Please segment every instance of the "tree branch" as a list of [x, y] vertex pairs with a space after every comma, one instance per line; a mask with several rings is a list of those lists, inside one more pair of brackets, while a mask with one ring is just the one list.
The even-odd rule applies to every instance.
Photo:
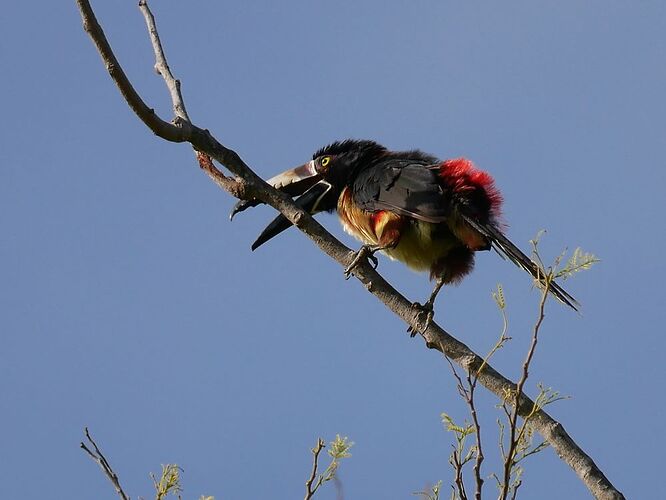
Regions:
[[[481, 476], [481, 467], [485, 457], [482, 448], [481, 427], [478, 419], [475, 400], [475, 390], [477, 383], [477, 375], [467, 372], [466, 379], [467, 385], [464, 384], [462, 378], [458, 373], [455, 367], [450, 359], [446, 356], [446, 360], [450, 366], [453, 375], [457, 383], [457, 390], [467, 405], [470, 411], [475, 436], [476, 446], [474, 453], [474, 466], [473, 466], [475, 490], [474, 495], [475, 500], [481, 500], [482, 496], [482, 490], [484, 481]], [[456, 484], [460, 483], [464, 484], [462, 476], [462, 467], [457, 463], [453, 464], [456, 476]], [[458, 494], [462, 499], [466, 492], [458, 486]], [[485, 358], [489, 359], [490, 355]]]
[[94, 440], [92, 438], [86, 426], [85, 431], [85, 435], [90, 444], [94, 447], [94, 452], [89, 449], [84, 442], [80, 442], [80, 447], [98, 464], [115, 488], [118, 495], [122, 500], [130, 500], [130, 498], [123, 490], [120, 484], [118, 476], [114, 471]]
[[154, 17], [147, 4], [146, 0], [139, 0], [139, 7], [144, 16], [153, 48], [156, 58], [155, 70], [163, 77], [170, 93], [175, 116], [187, 122], [190, 122], [185, 106], [180, 89], [180, 81], [174, 78], [167, 63], [156, 26]]
[[[508, 452], [505, 457], [503, 482], [501, 496], [503, 500], [507, 500], [511, 487], [511, 477], [516, 460], [517, 449], [528, 422], [526, 419], [517, 436], [518, 427], [517, 423], [519, 414], [518, 411], [520, 394], [522, 394], [525, 384], [529, 376], [529, 367], [537, 346], [539, 331], [545, 317], [545, 304], [548, 297], [549, 288], [552, 281], [552, 275], [548, 274], [545, 278], [545, 284], [540, 301], [538, 311], [538, 319], [533, 329], [533, 333], [531, 343], [523, 365], [521, 377], [516, 385], [515, 398], [513, 405], [513, 410], [509, 416], [509, 447]], [[516, 486], [513, 492], [515, 498], [518, 487]]]
[[[316, 446], [311, 450], [313, 455], [313, 462], [311, 474], [309, 478], [305, 483], [306, 489], [304, 500], [310, 500], [314, 495], [317, 490], [322, 483], [321, 478], [315, 484], [315, 480], [317, 476], [318, 462], [319, 455], [325, 446], [324, 441], [320, 438], [318, 438]], [[314, 482], [314, 488], [312, 487]]]
[[[256, 198], [275, 208], [304, 233], [325, 253], [345, 268], [352, 262], [355, 253], [335, 238], [310, 216], [296, 205], [291, 198], [271, 187], [248, 167], [236, 152], [223, 146], [206, 130], [193, 125], [182, 107], [182, 114], [175, 104], [182, 99], [176, 85], [176, 93], [170, 88], [176, 116], [173, 124], [162, 120], [143, 101], [133, 88], [119, 64], [87, 0], [76, 0], [82, 16], [84, 30], [90, 35], [107, 68], [111, 77], [132, 110], [156, 135], [172, 142], [188, 142], [198, 151], [211, 157], [236, 175], [238, 179], [229, 179], [211, 164], [203, 168], [219, 186], [242, 199]], [[553, 448], [557, 453], [579, 476], [594, 496], [600, 499], [624, 499], [623, 495], [615, 489], [590, 457], [578, 446], [557, 421], [542, 410], [532, 417], [533, 426]], [[366, 262], [362, 262], [352, 272], [362, 284], [394, 313], [414, 329], [420, 330], [420, 312]], [[433, 322], [421, 334], [428, 348], [440, 351], [469, 372], [479, 370], [485, 360]], [[515, 393], [517, 386], [486, 363], [477, 378], [480, 383], [501, 398], [508, 392]], [[160, 72], [164, 78], [167, 66], [165, 57], [163, 66], [159, 66], [160, 57], [164, 57], [155, 28], [153, 43]], [[535, 404], [526, 396], [520, 393], [518, 411], [521, 416], [529, 414]], [[141, 0], [141, 8], [147, 10], [146, 1]]]
[[469, 372], [467, 376], [467, 381], [469, 388], [467, 401], [469, 406], [475, 428], [476, 442], [477, 447], [475, 461], [473, 469], [475, 482], [475, 500], [481, 500], [482, 496], [482, 491], [484, 480], [481, 476], [481, 467], [485, 457], [484, 456], [482, 447], [481, 428], [478, 418], [474, 397], [477, 381], [476, 375], [472, 376]]
[[174, 125], [163, 120], [157, 116], [153, 109], [148, 107], [135, 90], [128, 79], [113, 52], [87, 0], [76, 0], [83, 20], [83, 28], [89, 35], [93, 41], [102, 59], [109, 74], [130, 107], [139, 118], [157, 135], [171, 142], [183, 142], [187, 140], [183, 131]]

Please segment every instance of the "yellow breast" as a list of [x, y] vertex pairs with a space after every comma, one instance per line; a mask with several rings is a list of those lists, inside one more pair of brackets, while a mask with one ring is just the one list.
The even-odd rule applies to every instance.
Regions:
[[392, 259], [401, 261], [411, 268], [418, 271], [429, 271], [433, 263], [446, 255], [456, 246], [461, 244], [452, 234], [450, 238], [432, 237], [437, 229], [441, 233], [442, 229], [434, 224], [404, 217], [391, 212], [386, 211], [375, 213], [365, 211], [357, 207], [352, 201], [350, 191], [345, 187], [338, 201], [337, 210], [344, 230], [365, 244], [372, 245], [388, 245], [396, 242], [395, 246], [382, 251]]
[[435, 262], [449, 254], [452, 249], [460, 244], [455, 238], [433, 238], [433, 234], [436, 228], [435, 224], [416, 220], [412, 220], [405, 226], [398, 244], [395, 248], [384, 251], [390, 258], [401, 261], [411, 268], [418, 271], [430, 271], [431, 267]]

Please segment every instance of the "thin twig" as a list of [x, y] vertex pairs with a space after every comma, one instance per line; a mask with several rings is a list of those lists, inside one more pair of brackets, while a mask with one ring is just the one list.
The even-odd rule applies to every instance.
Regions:
[[144, 16], [153, 48], [156, 58], [155, 70], [163, 77], [170, 93], [173, 106], [173, 110], [176, 117], [187, 122], [191, 122], [185, 107], [180, 88], [180, 81], [174, 78], [167, 62], [157, 30], [154, 17], [148, 6], [146, 0], [139, 0], [139, 7]]
[[515, 500], [517, 496], [517, 493], [519, 488], [522, 484], [522, 481], [518, 481], [515, 486], [514, 486], [512, 495], [511, 500]]
[[304, 500], [310, 500], [321, 484], [321, 481], [317, 481], [314, 487], [312, 486], [315, 481], [317, 474], [318, 465], [318, 461], [319, 455], [325, 446], [324, 440], [318, 437], [317, 445], [311, 450], [313, 454], [313, 462], [311, 474], [309, 478], [305, 484], [306, 488], [306, 492]]
[[[515, 395], [513, 406], [509, 421], [510, 426], [509, 445], [508, 452], [505, 458], [504, 467], [504, 481], [500, 498], [507, 500], [510, 489], [511, 476], [515, 462], [517, 448], [522, 438], [527, 425], [528, 425], [527, 416], [523, 415], [525, 420], [517, 436], [517, 422], [519, 415], [519, 408], [520, 398], [525, 384], [529, 376], [529, 368], [538, 343], [538, 337], [539, 331], [545, 317], [545, 306], [548, 295], [549, 287], [552, 280], [552, 275], [547, 275], [544, 279], [544, 285], [539, 307], [538, 318], [533, 329], [533, 333], [531, 343], [523, 365], [521, 377], [516, 386]], [[533, 410], [529, 415], [534, 414]]]
[[113, 485], [119, 497], [123, 500], [130, 500], [130, 497], [126, 494], [122, 488], [118, 477], [101, 451], [96, 443], [91, 436], [87, 427], [86, 427], [84, 432], [88, 441], [94, 448], [94, 452], [89, 449], [84, 442], [80, 442], [80, 447], [98, 464], [109, 480]]
[[452, 460], [455, 472], [455, 482], [458, 493], [460, 500], [468, 500], [465, 488], [463, 477], [463, 468], [464, 464], [458, 450], [454, 450], [452, 456]]
[[[455, 477], [454, 475], [454, 480], [458, 495], [461, 500], [467, 500], [467, 496], [464, 485], [463, 470], [463, 464], [459, 453], [459, 449], [454, 446], [454, 450], [451, 455], [450, 462], [454, 469]], [[446, 359], [452, 371], [453, 375], [457, 382], [457, 389], [461, 397], [469, 404], [469, 393], [455, 367], [452, 361], [447, 356]]]
[[482, 447], [481, 428], [478, 418], [474, 398], [477, 381], [476, 376], [472, 377], [468, 371], [467, 380], [469, 389], [467, 402], [470, 410], [475, 430], [476, 442], [476, 455], [473, 469], [475, 482], [475, 492], [474, 494], [475, 500], [481, 500], [484, 481], [481, 475], [481, 468], [485, 457], [484, 456]]
[[[484, 481], [481, 475], [481, 467], [485, 457], [483, 455], [481, 435], [481, 428], [476, 409], [474, 396], [477, 383], [478, 372], [474, 375], [468, 372], [466, 378], [467, 383], [466, 386], [455, 368], [451, 360], [447, 357], [446, 359], [450, 366], [453, 374], [457, 382], [457, 388], [460, 395], [469, 407], [474, 429], [476, 443], [475, 462], [473, 468], [475, 484], [474, 496], [475, 500], [481, 500], [482, 492]], [[497, 349], [497, 345], [485, 359], [483, 367], [489, 358]], [[456, 468], [456, 483], [458, 478], [458, 471]], [[462, 482], [462, 469], [460, 474]], [[505, 337], [503, 332], [502, 338]]]
[[[158, 136], [172, 142], [190, 142], [195, 149], [205, 153], [225, 167], [245, 183], [243, 199], [256, 198], [280, 211], [288, 220], [302, 231], [324, 252], [345, 268], [352, 262], [355, 253], [335, 238], [308, 214], [296, 205], [290, 197], [271, 187], [248, 167], [236, 152], [222, 145], [206, 130], [180, 120], [174, 125], [161, 119], [141, 100], [122, 70], [87, 0], [76, 0], [82, 16], [84, 29], [90, 36], [102, 57], [111, 77], [132, 110]], [[578, 475], [595, 497], [606, 499], [624, 499], [622, 495], [610, 482], [587, 454], [574, 442], [561, 425], [541, 409], [532, 419], [532, 425]], [[412, 327], [418, 329], [420, 312], [367, 263], [362, 262], [353, 273], [360, 282], [392, 311]], [[428, 348], [439, 350], [466, 370], [477, 370], [483, 365], [483, 359], [462, 343], [433, 322], [422, 334]], [[515, 393], [516, 385], [487, 364], [479, 374], [478, 381], [492, 392], [501, 397], [508, 392]], [[519, 415], [527, 415], [533, 407], [533, 402], [523, 394], [519, 394]]]

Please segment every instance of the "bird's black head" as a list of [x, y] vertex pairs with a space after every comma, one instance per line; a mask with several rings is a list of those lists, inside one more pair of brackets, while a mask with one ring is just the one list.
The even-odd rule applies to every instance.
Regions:
[[361, 168], [369, 166], [387, 154], [388, 150], [383, 146], [371, 140], [357, 140], [349, 139], [342, 141], [337, 141], [322, 148], [314, 153], [312, 161], [315, 169], [324, 181], [329, 183], [339, 193], [350, 178]]
[[349, 180], [357, 174], [359, 169], [370, 166], [390, 153], [385, 147], [373, 141], [348, 139], [343, 141], [337, 141], [326, 146], [314, 153], [311, 160], [304, 164], [292, 169], [287, 170], [268, 180], [269, 184], [293, 197], [300, 196], [297, 201], [311, 213], [326, 211], [331, 211], [335, 208], [338, 197]]

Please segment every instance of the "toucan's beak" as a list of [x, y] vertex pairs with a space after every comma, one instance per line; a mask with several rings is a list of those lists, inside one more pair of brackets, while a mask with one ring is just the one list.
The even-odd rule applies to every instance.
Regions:
[[[293, 197], [298, 196], [303, 194], [320, 180], [321, 176], [316, 170], [314, 161], [309, 161], [301, 166], [288, 170], [271, 178], [266, 182], [275, 188]], [[230, 220], [238, 213], [262, 203], [258, 200], [241, 200], [235, 204], [230, 214]]]
[[[322, 180], [313, 185], [303, 194], [295, 200], [295, 203], [303, 209], [311, 214], [317, 213], [323, 209], [322, 207], [330, 205], [332, 193], [332, 186], [327, 182]], [[287, 229], [293, 224], [281, 214], [279, 214], [263, 231], [251, 247], [253, 251], [267, 241]]]
[[316, 169], [314, 159], [300, 166], [286, 171], [271, 178], [267, 182], [277, 189], [285, 192], [293, 196], [302, 194], [310, 187], [318, 181], [321, 177]]

